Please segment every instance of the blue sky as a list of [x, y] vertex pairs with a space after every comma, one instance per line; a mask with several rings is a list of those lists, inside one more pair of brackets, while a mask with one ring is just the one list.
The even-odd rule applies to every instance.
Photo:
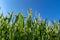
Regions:
[[6, 14], [7, 16], [7, 13], [12, 11], [17, 12], [18, 12], [22, 11], [23, 13], [23, 15], [27, 16], [27, 10], [28, 8], [32, 8], [33, 13], [32, 11], [32, 17], [34, 17], [37, 11], [38, 12], [39, 12], [42, 18], [45, 19], [43, 18], [48, 18], [50, 20], [59, 20], [60, 18], [60, 1], [58, 0], [0, 0], [0, 6], [1, 8], [0, 13], [3, 12], [5, 16]]

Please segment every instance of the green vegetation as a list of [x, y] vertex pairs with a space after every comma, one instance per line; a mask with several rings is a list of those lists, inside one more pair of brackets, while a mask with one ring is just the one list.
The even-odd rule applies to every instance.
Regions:
[[33, 21], [31, 16], [32, 14], [32, 10], [28, 9], [28, 16], [26, 17], [23, 16], [22, 13], [18, 13], [13, 19], [13, 17], [12, 13], [9, 13], [8, 16], [4, 17], [2, 13], [0, 16], [0, 40], [60, 40], [60, 20], [59, 22], [53, 21], [50, 25], [49, 22], [47, 22], [46, 18], [44, 21], [43, 19], [39, 20], [39, 16], [37, 14], [37, 16]]

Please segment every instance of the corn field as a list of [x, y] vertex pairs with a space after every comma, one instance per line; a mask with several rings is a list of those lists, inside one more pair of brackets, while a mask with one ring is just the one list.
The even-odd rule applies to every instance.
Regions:
[[56, 22], [57, 21], [52, 21], [50, 25], [49, 22], [47, 22], [46, 18], [44, 21], [43, 19], [39, 20], [38, 14], [34, 19], [33, 21], [32, 18], [32, 10], [30, 9], [28, 9], [28, 16], [26, 17], [23, 16], [21, 12], [14, 16], [16, 17], [13, 17], [12, 13], [8, 13], [8, 16], [4, 17], [2, 13], [0, 16], [0, 40], [60, 40], [60, 21]]

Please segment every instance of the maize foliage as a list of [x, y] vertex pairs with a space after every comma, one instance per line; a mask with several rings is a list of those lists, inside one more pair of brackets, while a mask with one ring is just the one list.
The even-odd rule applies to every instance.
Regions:
[[[13, 19], [13, 17], [12, 13], [9, 13], [8, 16], [4, 17], [2, 13], [0, 16], [0, 40], [60, 40], [60, 21], [58, 22], [54, 22], [56, 21], [51, 22], [52, 24], [53, 25], [48, 25], [50, 24], [46, 21], [48, 20], [42, 20], [44, 19], [40, 20], [37, 20], [40, 18], [36, 17], [33, 21], [32, 19], [32, 15], [31, 17], [32, 11], [33, 10], [28, 9], [28, 16], [26, 17], [23, 16], [22, 13], [18, 13]], [[26, 20], [25, 21], [25, 19], [26, 19]]]

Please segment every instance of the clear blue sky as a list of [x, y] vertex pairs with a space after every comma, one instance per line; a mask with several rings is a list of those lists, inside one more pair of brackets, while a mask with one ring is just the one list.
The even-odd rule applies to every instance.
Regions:
[[60, 19], [60, 1], [58, 0], [0, 0], [0, 6], [1, 8], [0, 13], [3, 12], [5, 16], [6, 14], [7, 16], [7, 12], [12, 12], [10, 11], [18, 12], [22, 11], [25, 16], [27, 15], [27, 10], [28, 8], [32, 8], [33, 13], [32, 14], [33, 18], [34, 17], [36, 12], [40, 12], [40, 14], [42, 18], [46, 18], [46, 17], [50, 20], [56, 20]]

